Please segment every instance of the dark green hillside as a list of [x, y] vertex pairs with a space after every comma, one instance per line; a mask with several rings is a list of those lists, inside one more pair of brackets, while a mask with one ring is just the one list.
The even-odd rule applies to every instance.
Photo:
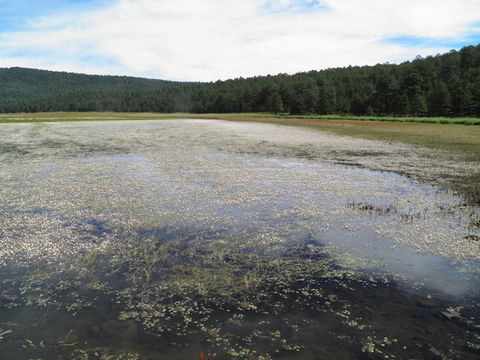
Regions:
[[240, 112], [282, 112], [294, 114], [346, 114], [374, 116], [438, 116], [459, 117], [480, 116], [480, 45], [466, 47], [457, 52], [453, 50], [445, 54], [416, 59], [398, 65], [380, 64], [373, 66], [338, 68], [287, 75], [283, 74], [205, 83], [183, 83], [127, 77], [82, 75], [16, 68], [0, 70], [0, 112], [100, 111], [221, 113]]
[[121, 76], [110, 76], [90, 75], [30, 69], [14, 67], [0, 69], [0, 112], [34, 112], [49, 108], [56, 110], [69, 109], [73, 111], [89, 110], [99, 100], [95, 97], [117, 98], [119, 92], [150, 92], [174, 83], [167, 81]]

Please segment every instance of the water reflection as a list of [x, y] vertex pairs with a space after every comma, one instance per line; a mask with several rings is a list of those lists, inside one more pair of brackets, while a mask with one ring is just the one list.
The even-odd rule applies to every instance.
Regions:
[[[9, 132], [17, 131], [15, 147], [21, 150], [4, 152], [0, 170], [0, 243], [2, 284], [0, 288], [0, 335], [1, 350], [13, 358], [49, 357], [72, 358], [155, 358], [190, 359], [202, 352], [216, 358], [251, 359], [337, 357], [414, 357], [444, 356], [452, 346], [457, 357], [467, 358], [478, 349], [478, 247], [465, 236], [472, 233], [467, 216], [468, 211], [454, 195], [430, 186], [417, 184], [403, 176], [320, 161], [311, 146], [308, 156], [301, 155], [306, 142], [325, 142], [333, 146], [335, 138], [290, 128], [288, 136], [276, 126], [205, 121], [128, 122], [48, 124], [33, 136], [28, 125], [7, 125], [0, 137], [0, 146], [6, 148]], [[431, 329], [426, 334], [416, 327], [419, 317]], [[322, 342], [310, 334], [322, 334]]]

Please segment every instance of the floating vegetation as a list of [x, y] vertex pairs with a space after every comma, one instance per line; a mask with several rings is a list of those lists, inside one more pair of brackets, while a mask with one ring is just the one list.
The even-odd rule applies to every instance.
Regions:
[[[307, 130], [289, 129], [289, 139], [276, 126], [202, 121], [43, 124], [41, 129], [25, 124], [5, 125], [0, 141], [26, 151], [5, 152], [0, 167], [0, 352], [11, 359], [214, 359], [397, 358], [425, 358], [436, 356], [458, 359], [475, 358], [480, 347], [480, 325], [478, 267], [480, 256], [479, 229], [471, 220], [479, 213], [448, 192], [414, 183], [399, 175], [341, 166], [319, 160], [323, 155], [314, 147], [302, 153], [304, 141], [314, 141]], [[348, 140], [327, 135], [324, 140], [315, 133], [316, 141], [340, 142]], [[269, 137], [278, 136], [278, 144]]]

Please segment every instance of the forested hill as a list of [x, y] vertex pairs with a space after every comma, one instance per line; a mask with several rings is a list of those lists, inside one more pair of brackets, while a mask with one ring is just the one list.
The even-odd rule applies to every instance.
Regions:
[[441, 55], [415, 59], [398, 65], [382, 64], [371, 66], [339, 68], [288, 75], [284, 74], [206, 83], [185, 83], [127, 77], [85, 75], [16, 68], [0, 69], [0, 112], [74, 111], [171, 112], [217, 113], [228, 112], [285, 112], [295, 114], [333, 114], [419, 116], [480, 116], [480, 45], [467, 47]]
[[32, 112], [48, 110], [54, 111], [68, 109], [75, 111], [86, 111], [98, 108], [96, 97], [117, 98], [120, 92], [150, 92], [176, 83], [168, 81], [122, 76], [102, 76], [40, 70], [15, 67], [13, 68], [0, 68], [0, 112]]

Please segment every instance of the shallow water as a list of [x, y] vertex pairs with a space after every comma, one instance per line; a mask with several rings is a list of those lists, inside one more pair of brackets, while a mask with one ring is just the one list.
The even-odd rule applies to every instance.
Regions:
[[168, 121], [164, 120], [78, 123], [3, 124], [0, 133], [0, 352], [5, 359], [55, 358], [102, 359], [199, 359], [201, 353], [213, 359], [272, 359], [478, 358], [480, 353], [479, 268], [479, 229], [472, 225], [477, 213], [452, 194], [393, 173], [336, 164], [344, 152], [363, 151], [364, 156], [385, 156], [384, 144], [333, 136], [314, 131], [273, 125], [200, 120]]

